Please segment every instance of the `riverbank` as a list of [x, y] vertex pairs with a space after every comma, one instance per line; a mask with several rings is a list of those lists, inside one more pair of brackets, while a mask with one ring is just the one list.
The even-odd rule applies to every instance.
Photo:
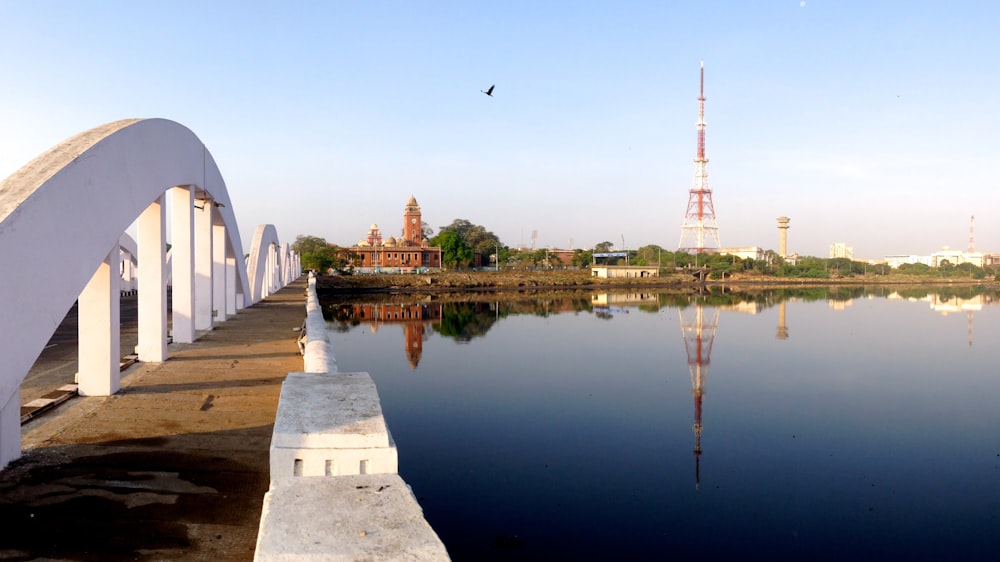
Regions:
[[818, 286], [934, 285], [950, 286], [976, 286], [999, 287], [995, 281], [964, 278], [945, 279], [923, 276], [897, 274], [881, 276], [846, 277], [831, 279], [801, 278], [784, 278], [752, 273], [741, 273], [702, 283], [690, 272], [678, 272], [659, 277], [629, 278], [592, 278], [590, 270], [567, 271], [500, 271], [438, 272], [422, 274], [347, 275], [318, 276], [316, 289], [323, 294], [408, 293], [440, 293], [469, 291], [582, 290], [605, 289], [609, 290], [660, 289], [681, 294], [699, 292], [706, 286], [720, 286], [772, 288]]

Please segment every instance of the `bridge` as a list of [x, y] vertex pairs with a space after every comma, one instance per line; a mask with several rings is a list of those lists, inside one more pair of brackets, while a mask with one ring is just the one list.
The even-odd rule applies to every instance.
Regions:
[[[273, 225], [260, 225], [255, 230], [250, 251], [245, 255], [230, 195], [218, 167], [205, 145], [187, 127], [165, 119], [130, 119], [109, 123], [69, 138], [32, 161], [0, 183], [0, 261], [6, 265], [0, 277], [0, 294], [5, 295], [0, 329], [0, 470], [22, 455], [20, 388], [27, 374], [68, 311], [76, 304], [79, 320], [77, 393], [89, 397], [112, 396], [122, 388], [120, 331], [122, 294], [137, 291], [137, 360], [143, 366], [170, 362], [172, 344], [192, 344], [301, 277], [301, 264], [288, 245], [280, 243]], [[282, 386], [271, 452], [271, 489], [263, 506], [276, 514], [267, 534], [262, 521], [261, 544], [271, 556], [284, 556], [301, 546], [284, 542], [290, 508], [292, 528], [312, 522], [295, 515], [301, 502], [282, 508], [286, 495], [300, 493], [297, 486], [308, 485], [311, 496], [329, 495], [333, 479], [289, 479], [275, 473], [275, 443], [288, 445], [279, 452], [289, 457], [288, 476], [299, 476], [303, 452], [294, 445], [308, 436], [278, 430], [285, 425], [301, 427], [299, 401], [284, 398], [299, 385], [324, 388], [307, 393], [308, 400], [335, 392], [344, 379], [366, 390], [375, 407], [379, 399], [365, 373], [354, 376], [321, 379], [289, 376]], [[310, 333], [304, 371], [318, 373], [337, 370], [325, 345], [315, 339], [326, 332], [316, 304], [302, 299], [302, 314]], [[443, 548], [421, 516], [410, 522], [434, 559], [447, 558]], [[415, 500], [403, 492], [395, 501], [419, 515]], [[366, 474], [368, 460], [361, 460], [359, 479], [385, 475]], [[306, 410], [307, 422], [331, 425]], [[145, 407], [166, 408], [170, 405], [144, 401]], [[395, 447], [389, 453], [395, 474]], [[311, 435], [326, 443], [336, 438]], [[125, 233], [134, 228], [134, 239]]]
[[[300, 276], [298, 258], [278, 242], [274, 226], [258, 226], [246, 263], [232, 204], [223, 179], [209, 151], [188, 128], [164, 119], [130, 119], [110, 123], [73, 136], [32, 161], [0, 183], [0, 262], [8, 264], [0, 280], [0, 295], [4, 295], [4, 312], [0, 317], [0, 425], [0, 468], [20, 456], [20, 384], [73, 303], [79, 302], [79, 395], [87, 396], [111, 395], [119, 389], [120, 258], [122, 234], [136, 223], [137, 282], [141, 293], [138, 304], [138, 360], [146, 363], [168, 360], [168, 322], [172, 330], [172, 342], [193, 343], [197, 332], [209, 329]], [[172, 282], [170, 319], [167, 315], [167, 275]], [[167, 267], [167, 224], [171, 227], [170, 271]]]

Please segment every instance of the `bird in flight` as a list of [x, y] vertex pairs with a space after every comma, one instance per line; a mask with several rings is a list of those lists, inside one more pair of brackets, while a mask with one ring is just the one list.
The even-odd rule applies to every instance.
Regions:
[[492, 93], [494, 89], [495, 85], [491, 85], [487, 90], [481, 90], [481, 92], [491, 97], [492, 97]]

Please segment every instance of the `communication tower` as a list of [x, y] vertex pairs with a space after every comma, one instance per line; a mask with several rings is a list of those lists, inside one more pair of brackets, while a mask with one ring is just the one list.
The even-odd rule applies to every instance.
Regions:
[[970, 216], [969, 239], [968, 253], [970, 254], [975, 253], [975, 248], [974, 225], [974, 215]]
[[694, 161], [696, 165], [693, 185], [690, 191], [678, 250], [696, 254], [716, 252], [721, 247], [712, 197], [712, 192], [709, 186], [707, 167], [708, 160], [705, 153], [704, 84], [704, 66], [701, 62], [699, 106], [699, 118], [697, 124], [697, 156]]

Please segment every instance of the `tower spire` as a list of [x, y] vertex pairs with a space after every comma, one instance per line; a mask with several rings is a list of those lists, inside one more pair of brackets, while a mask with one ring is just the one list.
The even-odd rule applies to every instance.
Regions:
[[704, 106], [705, 102], [704, 89], [704, 64], [702, 60], [700, 72], [699, 115], [697, 124], [697, 154], [694, 161], [696, 166], [693, 185], [689, 193], [689, 198], [678, 249], [692, 253], [701, 253], [717, 251], [720, 245], [711, 188], [709, 187], [705, 146], [705, 129]]
[[969, 239], [968, 253], [974, 253], [975, 251], [974, 221], [974, 215], [970, 216]]

